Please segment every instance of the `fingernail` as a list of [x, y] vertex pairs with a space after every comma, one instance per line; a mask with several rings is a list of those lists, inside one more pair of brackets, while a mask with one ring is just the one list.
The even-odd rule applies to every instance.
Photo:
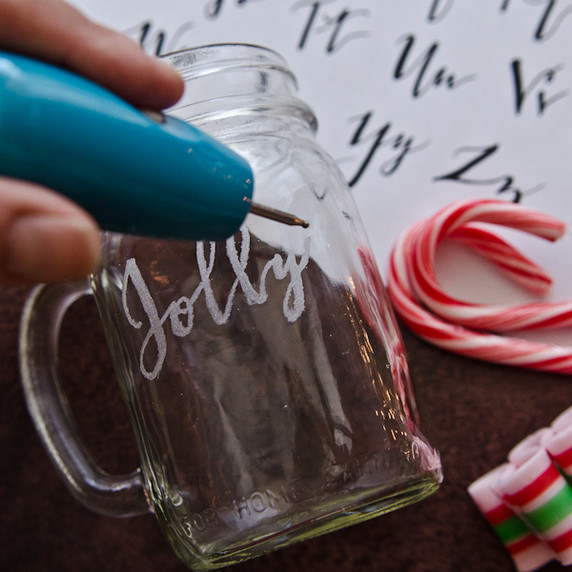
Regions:
[[5, 249], [5, 273], [16, 280], [30, 282], [45, 282], [72, 279], [87, 275], [95, 269], [99, 254], [99, 234], [95, 224], [86, 218], [53, 215], [51, 216], [30, 216], [17, 219], [11, 226], [6, 236]]

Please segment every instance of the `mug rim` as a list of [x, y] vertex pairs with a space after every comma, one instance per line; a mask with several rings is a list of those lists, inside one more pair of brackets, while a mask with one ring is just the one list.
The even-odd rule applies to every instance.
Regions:
[[284, 57], [274, 49], [261, 45], [250, 43], [231, 42], [227, 43], [215, 43], [183, 48], [162, 54], [158, 58], [164, 60], [181, 73], [189, 69], [196, 70], [206, 64], [211, 64], [214, 59], [218, 65], [231, 66], [243, 66], [246, 60], [259, 65], [264, 65], [281, 71], [291, 76], [297, 84], [297, 82]]

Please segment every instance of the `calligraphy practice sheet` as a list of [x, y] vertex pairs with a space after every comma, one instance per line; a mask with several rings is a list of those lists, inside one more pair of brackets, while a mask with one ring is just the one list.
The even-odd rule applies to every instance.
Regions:
[[[572, 158], [572, 0], [277, 0], [72, 0], [86, 15], [133, 38], [149, 53], [159, 55], [182, 48], [215, 43], [242, 42], [264, 45], [281, 53], [298, 79], [300, 97], [312, 107], [319, 121], [318, 141], [336, 160], [349, 183], [359, 207], [375, 254], [384, 275], [392, 243], [410, 225], [455, 200], [484, 197], [519, 202], [572, 223]], [[535, 299], [511, 285], [470, 255], [449, 247], [440, 252], [439, 277], [452, 294], [476, 302], [522, 303]], [[514, 232], [508, 238], [554, 276], [554, 286], [547, 300], [572, 300], [572, 238], [570, 232], [555, 245]]]

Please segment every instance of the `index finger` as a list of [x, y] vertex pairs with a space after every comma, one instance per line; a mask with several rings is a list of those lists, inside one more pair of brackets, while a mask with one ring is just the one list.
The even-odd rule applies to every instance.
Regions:
[[92, 22], [78, 10], [62, 0], [0, 0], [0, 49], [14, 51], [50, 62], [80, 74], [111, 90], [137, 107], [153, 109], [162, 109], [175, 103], [183, 93], [183, 79], [165, 63], [148, 55], [134, 41], [119, 33]]

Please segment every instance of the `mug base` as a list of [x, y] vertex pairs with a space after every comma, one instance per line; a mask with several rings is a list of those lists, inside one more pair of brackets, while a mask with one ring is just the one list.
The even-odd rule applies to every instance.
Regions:
[[253, 530], [247, 540], [243, 538], [239, 546], [208, 554], [204, 551], [193, 552], [187, 539], [182, 540], [173, 534], [172, 528], [165, 532], [179, 558], [193, 570], [197, 572], [213, 570], [239, 563], [294, 544], [306, 540], [375, 518], [392, 511], [419, 501], [434, 493], [438, 488], [442, 479], [441, 472], [435, 472], [411, 483], [405, 489], [402, 484], [389, 491], [385, 489], [380, 499], [380, 492], [370, 494], [368, 498], [362, 498], [354, 504], [332, 511], [331, 508], [324, 513], [300, 523], [290, 522], [278, 533], [257, 535]]

